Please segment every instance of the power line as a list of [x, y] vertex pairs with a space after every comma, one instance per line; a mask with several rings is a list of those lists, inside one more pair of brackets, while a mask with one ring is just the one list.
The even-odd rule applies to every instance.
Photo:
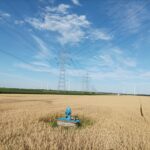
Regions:
[[8, 52], [1, 49], [0, 48], [0, 52], [4, 54], [14, 58], [22, 62], [27, 64], [31, 65], [33, 64], [31, 64], [25, 60], [13, 54]]
[[[143, 4], [145, 5], [136, 11], [136, 13], [134, 13], [134, 14], [130, 16], [130, 19], [134, 18], [134, 16], [140, 13], [144, 6], [146, 6], [149, 2], [147, 1]], [[109, 32], [107, 33], [110, 35], [117, 30], [121, 29], [122, 27], [121, 26], [117, 27], [119, 26], [115, 27]], [[89, 51], [89, 49], [86, 49], [86, 51], [81, 51], [77, 53], [79, 55], [86, 56], [86, 55]], [[125, 42], [125, 40], [121, 40], [119, 43]], [[105, 43], [101, 45], [101, 49], [105, 44]], [[130, 40], [129, 37], [128, 40]], [[121, 39], [121, 38], [120, 37], [120, 39]], [[126, 39], [126, 41], [127, 41], [127, 40]]]
[[[27, 50], [31, 52], [31, 50], [35, 52], [37, 52], [35, 48], [35, 46], [33, 46], [33, 42], [31, 42], [31, 40], [25, 36], [24, 37], [22, 33], [24, 32], [18, 30], [18, 28], [16, 28], [10, 23], [8, 19], [4, 18], [3, 19], [3, 20], [8, 26], [10, 30], [9, 33], [6, 29], [5, 32], [9, 35], [10, 35], [14, 36], [14, 32], [20, 39], [22, 39], [23, 42], [20, 44], [23, 45], [26, 49]], [[8, 8], [12, 8], [14, 12], [15, 12], [16, 12], [17, 16], [19, 16], [20, 19], [24, 21], [24, 18], [20, 17], [20, 14], [16, 11], [15, 11], [15, 10], [12, 5]], [[19, 44], [17, 41], [16, 44]], [[8, 6], [11, 4], [9, 3], [10, 4], [6, 6]], [[15, 20], [14, 17], [13, 19]], [[4, 29], [3, 30], [4, 32]]]
[[[5, 32], [9, 35], [13, 35], [13, 37], [15, 32], [16, 36], [17, 36], [21, 39], [23, 40], [21, 41], [25, 42], [20, 44], [23, 45], [26, 49], [27, 50], [29, 51], [29, 49], [31, 53], [31, 50], [37, 53], [36, 48], [35, 50], [35, 46], [33, 46], [33, 43], [32, 45], [31, 40], [28, 40], [30, 39], [22, 35], [22, 32], [21, 32], [12, 26], [8, 20], [4, 18], [3, 20], [9, 27], [11, 29], [9, 33], [6, 29]], [[43, 58], [47, 61], [49, 61], [49, 58]], [[54, 59], [58, 61], [56, 57]], [[16, 44], [19, 44], [17, 41]], [[27, 54], [29, 53], [24, 53]], [[17, 57], [16, 55], [15, 57]]]

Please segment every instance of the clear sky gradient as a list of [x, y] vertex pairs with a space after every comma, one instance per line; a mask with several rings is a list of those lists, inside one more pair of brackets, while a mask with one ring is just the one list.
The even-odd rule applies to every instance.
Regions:
[[89, 73], [89, 89], [93, 91], [118, 92], [134, 93], [132, 92], [150, 94], [150, 0], [64, 0], [0, 0], [0, 87], [7, 87], [32, 88], [40, 88], [57, 89], [58, 83], [60, 58], [60, 54], [65, 51], [66, 85], [67, 90], [85, 90], [85, 86], [86, 74]]

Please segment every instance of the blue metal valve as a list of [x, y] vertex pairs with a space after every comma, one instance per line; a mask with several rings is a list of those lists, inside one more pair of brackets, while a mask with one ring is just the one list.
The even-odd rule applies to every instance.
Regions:
[[80, 122], [80, 120], [72, 117], [71, 116], [72, 111], [70, 107], [67, 107], [65, 113], [66, 116], [61, 118], [58, 118], [57, 120], [57, 124], [63, 126], [71, 126], [78, 125]]

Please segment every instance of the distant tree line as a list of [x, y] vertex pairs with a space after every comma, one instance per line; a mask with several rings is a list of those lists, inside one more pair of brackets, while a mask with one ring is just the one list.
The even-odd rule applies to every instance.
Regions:
[[[65, 91], [53, 90], [37, 89], [29, 89], [13, 88], [0, 88], [0, 94], [56, 94], [60, 95], [58, 94], [63, 95], [117, 95], [117, 93], [113, 93], [101, 92], [91, 92], [87, 91], [89, 92], [83, 91]], [[150, 95], [141, 94], [137, 94], [137, 96], [150, 96]], [[133, 95], [131, 94], [126, 94], [122, 93], [122, 95], [120, 92], [120, 96], [123, 95]]]

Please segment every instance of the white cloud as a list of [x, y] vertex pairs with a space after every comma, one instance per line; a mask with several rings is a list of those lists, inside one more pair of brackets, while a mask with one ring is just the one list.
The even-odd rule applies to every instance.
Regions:
[[79, 15], [75, 13], [70, 13], [69, 9], [72, 8], [68, 5], [64, 4], [61, 4], [56, 7], [46, 7], [46, 8], [45, 12], [42, 12], [40, 17], [38, 18], [30, 18], [26, 19], [26, 23], [27, 22], [35, 28], [39, 30], [46, 30], [52, 32], [57, 33], [56, 35], [58, 42], [60, 42], [62, 45], [67, 44], [74, 44], [82, 42], [83, 39], [88, 39], [93, 41], [98, 40], [107, 40], [107, 41], [112, 39], [112, 36], [111, 36], [106, 32], [100, 29], [95, 29], [91, 27], [91, 22], [87, 19], [85, 15]]
[[12, 16], [8, 13], [1, 11], [0, 12], [0, 20], [9, 18], [10, 17]]
[[99, 56], [101, 61], [101, 65], [104, 66], [102, 65], [107, 66], [112, 66], [114, 63], [114, 61], [111, 55], [109, 54], [103, 54]]
[[123, 64], [129, 67], [136, 67], [137, 66], [137, 62], [132, 58], [126, 57], [128, 58], [120, 58], [123, 60], [121, 60]]
[[[125, 13], [126, 16], [123, 20], [122, 18], [122, 23], [123, 27], [131, 32], [137, 32], [140, 28], [145, 20], [146, 19], [144, 14], [145, 12], [144, 7], [143, 7], [139, 5], [134, 6], [136, 5], [132, 6], [132, 7], [127, 9]], [[140, 11], [140, 13], [137, 12]]]
[[56, 7], [46, 7], [46, 11], [49, 12], [59, 13], [66, 14], [68, 13], [68, 9], [70, 8], [70, 5], [65, 4], [61, 4]]
[[39, 2], [49, 4], [54, 4], [56, 0], [38, 0]]
[[26, 21], [31, 24], [31, 25], [37, 29], [42, 30], [46, 30], [50, 31], [55, 32], [59, 35], [57, 35], [57, 39], [61, 44], [65, 44], [69, 43], [73, 44], [78, 43], [84, 38], [85, 34], [85, 33], [84, 29], [88, 28], [90, 24], [90, 23], [86, 18], [86, 16], [82, 15], [72, 14], [68, 14], [70, 13], [66, 10], [70, 7], [69, 6], [64, 4], [61, 4], [57, 7], [51, 8], [47, 8], [45, 13], [43, 14], [43, 18], [28, 18]]
[[137, 66], [137, 63], [135, 58], [127, 55], [124, 51], [119, 48], [115, 47], [110, 47], [112, 48], [105, 48], [105, 50], [104, 50], [97, 55], [96, 55], [92, 61], [92, 65], [96, 64], [97, 68], [101, 67], [101, 69], [104, 68], [108, 70], [109, 68], [109, 70], [113, 70], [117, 68], [133, 68]]
[[120, 53], [120, 56], [123, 52], [121, 49], [116, 47], [117, 48], [113, 48], [112, 51], [117, 54], [119, 55]]
[[95, 40], [111, 40], [112, 38], [112, 36], [111, 36], [105, 32], [99, 29], [93, 29], [91, 32], [91, 38]]
[[70, 0], [74, 3], [73, 4], [80, 6], [81, 5], [79, 1], [80, 0]]
[[36, 66], [45, 67], [49, 67], [49, 64], [47, 62], [37, 61], [38, 60], [34, 61], [30, 64], [32, 64]]
[[124, 33], [135, 33], [139, 31], [143, 26], [146, 20], [149, 20], [149, 13], [146, 8], [148, 1], [139, 1], [137, 2], [133, 1], [129, 1], [128, 3], [124, 1], [118, 1], [117, 4], [115, 0], [112, 0], [109, 4], [107, 8], [108, 10], [106, 11], [108, 15], [113, 22], [116, 27], [116, 30], [119, 30], [123, 32]]
[[54, 56], [54, 54], [50, 50], [47, 45], [42, 39], [35, 35], [32, 35], [33, 38], [37, 46], [37, 54], [36, 52], [34, 56], [33, 54], [32, 60], [28, 63], [24, 63], [16, 64], [16, 66], [21, 68], [26, 69], [31, 71], [42, 72], [54, 74], [57, 74], [58, 73], [57, 69], [52, 66], [51, 67], [51, 62]]
[[47, 47], [46, 43], [41, 39], [38, 37], [34, 35], [32, 35], [32, 36], [36, 42], [38, 46], [38, 52], [36, 56], [35, 57], [35, 58], [40, 59], [46, 58], [50, 57], [50, 51]]
[[117, 70], [109, 71], [104, 71], [92, 72], [91, 75], [92, 78], [97, 80], [106, 79], [112, 79], [115, 80], [113, 79], [117, 80], [124, 79], [135, 78], [132, 76], [134, 76], [133, 72], [127, 71], [129, 70], [115, 69]]
[[[40, 62], [33, 61], [29, 64], [25, 63], [16, 64], [16, 66], [21, 68], [36, 72], [41, 72], [48, 73], [58, 76], [59, 74], [59, 69], [48, 64]], [[86, 72], [82, 69], [70, 69], [66, 71], [67, 75], [67, 76], [76, 77], [80, 77], [84, 75], [85, 73]]]
[[150, 71], [146, 71], [144, 72], [143, 72], [139, 75], [142, 77], [146, 78], [150, 78]]
[[51, 71], [50, 67], [45, 67], [44, 65], [44, 67], [38, 64], [38, 65], [33, 63], [29, 64], [21, 63], [16, 65], [18, 66], [18, 67], [29, 70], [33, 71], [42, 72], [51, 73]]
[[21, 25], [25, 23], [24, 22], [23, 20], [15, 20], [14, 24], [15, 23], [16, 25], [20, 25], [19, 24]]

